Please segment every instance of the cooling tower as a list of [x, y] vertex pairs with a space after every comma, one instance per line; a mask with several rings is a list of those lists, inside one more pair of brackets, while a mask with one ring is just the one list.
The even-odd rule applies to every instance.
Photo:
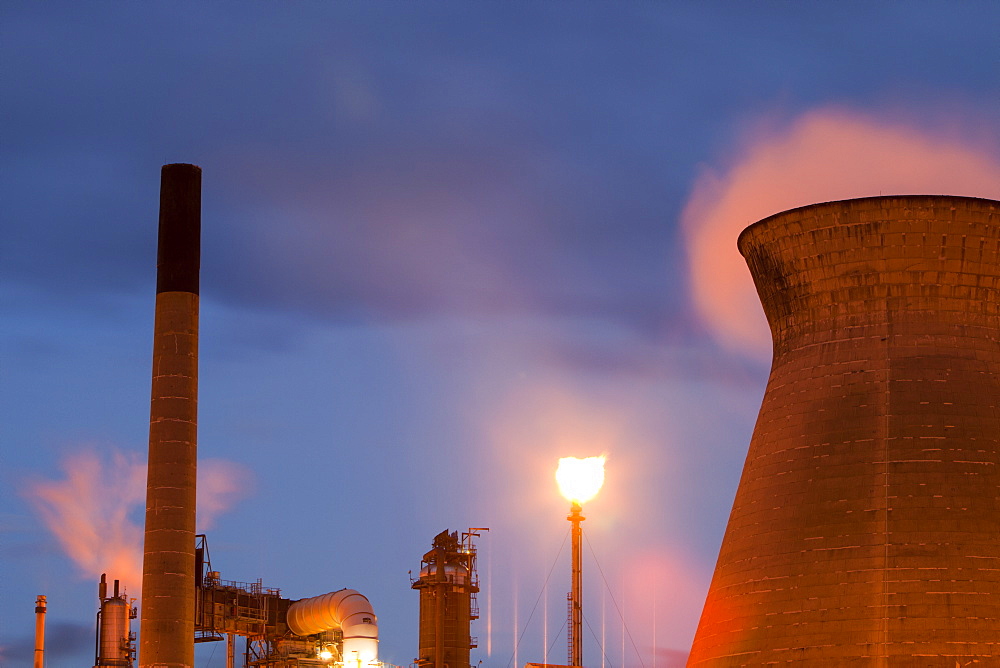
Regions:
[[1000, 660], [1000, 201], [950, 196], [893, 196], [817, 204], [777, 214], [747, 228], [739, 239], [771, 328], [774, 352], [771, 372], [688, 665], [722, 667], [779, 665], [899, 667], [997, 665]]
[[161, 180], [151, 398], [139, 656], [139, 666], [154, 668], [188, 668], [194, 665], [195, 565], [195, 511], [197, 452], [197, 404], [201, 186], [201, 169], [189, 164], [169, 164], [162, 167]]

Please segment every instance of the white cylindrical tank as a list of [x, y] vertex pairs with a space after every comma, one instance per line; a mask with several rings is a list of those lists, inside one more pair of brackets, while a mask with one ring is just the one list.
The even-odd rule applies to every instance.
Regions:
[[343, 631], [343, 644], [342, 659], [346, 664], [363, 665], [378, 661], [378, 633], [377, 618], [368, 599], [357, 591], [349, 589], [342, 590], [298, 601], [290, 606], [287, 615], [287, 622], [290, 630], [297, 635], [308, 635], [339, 628]]

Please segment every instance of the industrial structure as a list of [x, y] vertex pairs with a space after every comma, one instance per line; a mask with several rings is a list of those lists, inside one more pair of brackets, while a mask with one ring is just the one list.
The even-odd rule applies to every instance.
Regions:
[[33, 668], [44, 668], [45, 626], [45, 618], [47, 610], [47, 600], [45, 595], [40, 595], [36, 597], [35, 614], [35, 642], [33, 658]]
[[583, 614], [582, 591], [582, 530], [581, 523], [586, 519], [582, 514], [582, 504], [595, 497], [603, 485], [605, 475], [604, 468], [606, 457], [602, 455], [597, 457], [578, 458], [574, 457], [561, 458], [555, 476], [561, 494], [572, 504], [567, 519], [571, 524], [571, 590], [567, 595], [568, 618], [567, 622], [568, 666], [583, 667], [582, 650], [582, 628]]
[[[1000, 201], [952, 196], [893, 196], [817, 204], [777, 214], [746, 228], [739, 240], [772, 330], [774, 354], [770, 377], [688, 665], [729, 667], [786, 664], [831, 668], [850, 664], [887, 668], [918, 665], [966, 665], [1000, 658], [1000, 261]], [[226, 642], [228, 668], [236, 664], [236, 638], [244, 637], [243, 664], [246, 668], [378, 668], [378, 619], [367, 597], [349, 588], [295, 601], [255, 582], [224, 581], [211, 564], [206, 539], [195, 533], [201, 169], [193, 165], [165, 165], [162, 169], [139, 658], [140, 668], [193, 668], [195, 642]], [[471, 622], [479, 617], [476, 537], [486, 528], [437, 534], [411, 586], [420, 593], [418, 668], [470, 668]], [[132, 668], [135, 652], [130, 623], [136, 611], [116, 580], [110, 597], [101, 577], [95, 667]], [[603, 457], [600, 461], [600, 480], [589, 494], [563, 491], [571, 505], [573, 590], [568, 597], [568, 665], [582, 667], [581, 506], [603, 482]], [[35, 668], [43, 668], [46, 598], [37, 597]]]
[[345, 589], [315, 597], [298, 600], [283, 598], [279, 589], [263, 587], [261, 581], [245, 582], [222, 580], [219, 571], [213, 570], [204, 536], [199, 536], [196, 551], [196, 601], [195, 642], [227, 641], [227, 667], [235, 665], [235, 638], [245, 637], [243, 665], [256, 668], [304, 668], [308, 666], [339, 666], [343, 668], [369, 668], [382, 665], [378, 660], [378, 631], [377, 618], [368, 599], [357, 591]]
[[880, 667], [996, 665], [1000, 658], [1000, 262], [1000, 201], [952, 196], [891, 196], [817, 204], [777, 214], [748, 227], [739, 237], [739, 248], [750, 268], [773, 335], [773, 364], [713, 578], [689, 659], [689, 666], [801, 665], [817, 668], [851, 665]]
[[[377, 619], [366, 596], [348, 589], [298, 601], [281, 598], [280, 591], [254, 583], [223, 581], [211, 566], [204, 537], [195, 537], [197, 446], [198, 339], [201, 203], [201, 169], [193, 164], [167, 164], [161, 169], [161, 181], [148, 466], [139, 660], [141, 668], [191, 668], [194, 664], [194, 643], [227, 640], [227, 666], [234, 666], [236, 637], [245, 637], [244, 665], [265, 668], [295, 668], [299, 666], [353, 666], [357, 668], [379, 665]], [[127, 625], [131, 608], [115, 582], [114, 596], [106, 597], [106, 584], [102, 581], [97, 666], [131, 666], [131, 636]]]
[[198, 339], [201, 203], [201, 168], [187, 164], [167, 164], [161, 170], [156, 289], [143, 569], [139, 663], [142, 668], [191, 668], [194, 664], [195, 563], [195, 534], [197, 446]]
[[114, 580], [112, 595], [108, 596], [106, 574], [102, 574], [99, 586], [98, 596], [100, 603], [97, 619], [95, 668], [107, 666], [121, 668], [133, 668], [135, 655], [135, 636], [130, 627], [130, 623], [137, 615], [136, 609], [120, 586], [120, 580]]
[[470, 622], [479, 617], [476, 595], [479, 591], [479, 581], [477, 571], [477, 550], [473, 539], [487, 528], [471, 528], [459, 536], [457, 532], [443, 531], [433, 539], [432, 549], [423, 556], [418, 578], [412, 582], [412, 588], [420, 591], [419, 610], [419, 653], [415, 661], [417, 668], [470, 668], [470, 649], [478, 645], [476, 638], [470, 635]]
[[[224, 580], [211, 564], [205, 535], [195, 535], [197, 459], [198, 351], [201, 203], [201, 168], [186, 163], [162, 166], [157, 256], [157, 278], [153, 349], [149, 445], [138, 661], [141, 668], [193, 668], [195, 643], [226, 642], [226, 668], [236, 666], [236, 639], [244, 638], [242, 664], [246, 668], [384, 668], [378, 657], [378, 619], [368, 598], [351, 588], [299, 600], [283, 598], [280, 589], [263, 586], [260, 579], [250, 582]], [[469, 635], [470, 621], [478, 618], [475, 538], [488, 529], [471, 528], [461, 536], [445, 531], [434, 539], [434, 548], [424, 556], [420, 578], [411, 585], [421, 591], [420, 665], [441, 668], [469, 668], [469, 651], [477, 642]], [[116, 579], [110, 597], [106, 575], [102, 575], [99, 588], [94, 667], [134, 668], [136, 639], [130, 624], [138, 612]], [[44, 668], [46, 596], [37, 596], [34, 668]]]
[[571, 590], [567, 595], [568, 617], [567, 631], [568, 657], [568, 665], [579, 667], [583, 665], [582, 654], [582, 621], [583, 617], [582, 590], [582, 531], [581, 522], [586, 519], [582, 514], [582, 506], [574, 501], [567, 519], [571, 524]]

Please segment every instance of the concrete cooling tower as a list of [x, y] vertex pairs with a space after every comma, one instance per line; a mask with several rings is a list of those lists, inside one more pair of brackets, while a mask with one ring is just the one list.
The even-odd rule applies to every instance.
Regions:
[[773, 364], [714, 575], [689, 660], [688, 666], [940, 667], [1000, 665], [1000, 201], [950, 196], [891, 196], [818, 204], [776, 214], [745, 229], [738, 242], [753, 276], [773, 335]]

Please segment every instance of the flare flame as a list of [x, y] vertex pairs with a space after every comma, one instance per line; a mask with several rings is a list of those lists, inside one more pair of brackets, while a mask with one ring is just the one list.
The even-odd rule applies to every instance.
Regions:
[[595, 497], [603, 485], [605, 475], [604, 468], [606, 457], [602, 455], [597, 457], [590, 457], [581, 459], [573, 457], [561, 458], [555, 476], [561, 493], [565, 498], [573, 503], [581, 505]]

